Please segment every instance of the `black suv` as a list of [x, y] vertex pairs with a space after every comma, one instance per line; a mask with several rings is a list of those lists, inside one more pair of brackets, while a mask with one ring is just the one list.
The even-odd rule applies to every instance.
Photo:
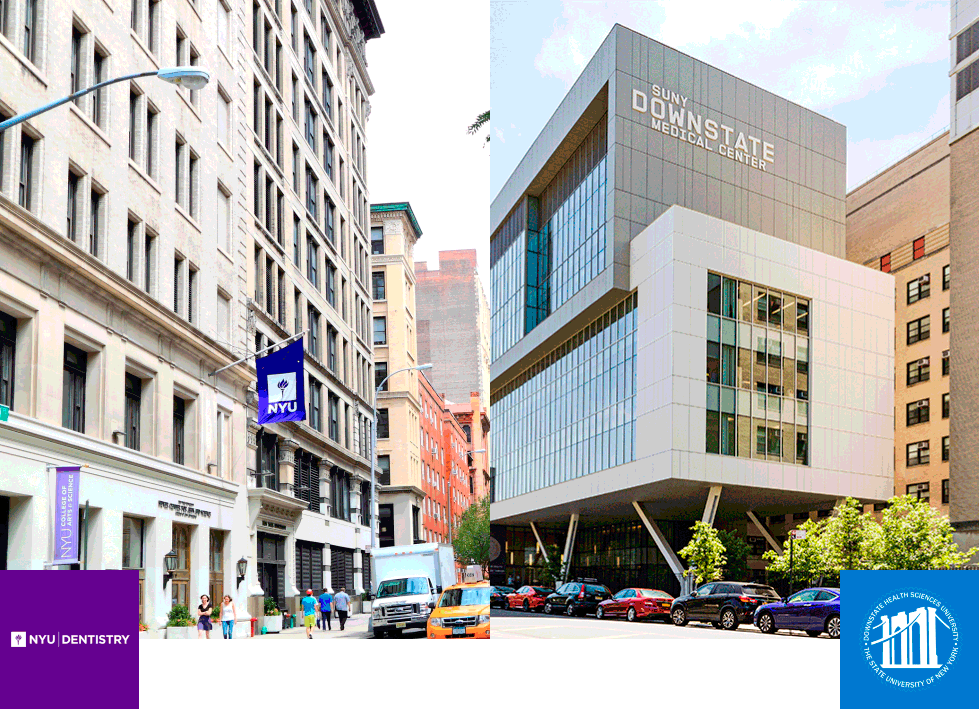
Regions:
[[549, 614], [554, 613], [564, 613], [569, 616], [580, 615], [596, 612], [598, 603], [612, 597], [610, 589], [598, 583], [597, 579], [576, 579], [575, 581], [566, 583], [545, 599], [544, 612]]
[[671, 606], [671, 619], [676, 626], [684, 626], [690, 621], [710, 622], [717, 629], [735, 630], [741, 622], [752, 624], [755, 609], [760, 605], [780, 601], [780, 595], [770, 586], [755, 583], [718, 581], [702, 585], [693, 593], [680, 596], [674, 600]]
[[490, 607], [508, 608], [508, 604], [507, 595], [515, 592], [514, 589], [506, 586], [490, 586]]

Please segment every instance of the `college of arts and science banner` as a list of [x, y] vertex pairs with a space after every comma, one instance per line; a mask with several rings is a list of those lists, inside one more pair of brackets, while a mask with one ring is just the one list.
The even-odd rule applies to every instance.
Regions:
[[306, 418], [304, 387], [304, 359], [303, 338], [301, 338], [271, 354], [256, 360], [258, 401], [258, 418], [257, 423], [261, 425], [286, 421], [300, 421]]
[[966, 701], [975, 702], [975, 678], [979, 665], [979, 616], [975, 611], [975, 583], [979, 578], [979, 572], [964, 570], [949, 571], [845, 571], [841, 572], [842, 626], [840, 656], [840, 704], [841, 708], [879, 706], [895, 709], [902, 707], [951, 706]]
[[53, 553], [52, 563], [56, 565], [79, 563], [79, 496], [80, 466], [56, 468], [56, 482], [54, 500]]

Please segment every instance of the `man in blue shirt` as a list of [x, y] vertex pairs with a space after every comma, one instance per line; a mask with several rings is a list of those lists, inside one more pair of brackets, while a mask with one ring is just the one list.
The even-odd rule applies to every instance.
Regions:
[[339, 593], [334, 596], [334, 605], [335, 605], [340, 624], [340, 630], [343, 632], [349, 609], [350, 598], [344, 586]]
[[317, 604], [317, 600], [313, 595], [313, 590], [307, 589], [307, 594], [302, 600], [302, 609], [306, 634], [308, 639], [312, 639], [312, 632], [315, 622], [315, 613]]
[[332, 629], [331, 622], [332, 604], [333, 598], [326, 588], [324, 589], [318, 599], [320, 605], [321, 617], [319, 626], [323, 631]]

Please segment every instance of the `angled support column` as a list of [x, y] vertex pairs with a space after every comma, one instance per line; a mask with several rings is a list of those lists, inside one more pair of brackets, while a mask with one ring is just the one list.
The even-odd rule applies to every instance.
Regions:
[[530, 526], [535, 537], [537, 542], [538, 548], [540, 549], [546, 563], [549, 561], [548, 555], [540, 537], [537, 529], [534, 522], [530, 522]]
[[670, 546], [664, 535], [656, 523], [648, 517], [642, 507], [640, 502], [634, 500], [632, 503], [638, 515], [650, 534], [653, 538], [660, 552], [666, 560], [669, 566], [681, 584], [681, 588], [685, 588], [684, 575], [685, 571], [682, 563]]
[[721, 485], [713, 485], [709, 490], [703, 516], [702, 521], [712, 527], [713, 525], [722, 489]]
[[775, 550], [777, 554], [781, 555], [783, 551], [780, 545], [774, 536], [765, 524], [757, 517], [753, 511], [749, 510], [746, 513], [750, 521], [756, 526], [773, 550]]
[[562, 583], [566, 582], [570, 565], [578, 525], [579, 517], [579, 513], [573, 513], [570, 518], [563, 558], [564, 560], [564, 567], [562, 575]]

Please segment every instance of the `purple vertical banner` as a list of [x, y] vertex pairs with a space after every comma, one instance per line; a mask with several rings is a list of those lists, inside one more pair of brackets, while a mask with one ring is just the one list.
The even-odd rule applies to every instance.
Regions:
[[0, 706], [36, 709], [63, 708], [67, 706], [134, 707], [139, 706], [139, 635], [138, 631], [139, 601], [136, 591], [139, 583], [139, 572], [135, 570], [109, 570], [68, 572], [7, 570], [0, 572], [0, 688]]
[[58, 467], [56, 471], [56, 481], [53, 538], [53, 564], [73, 564], [79, 562], [78, 527], [80, 466]]

